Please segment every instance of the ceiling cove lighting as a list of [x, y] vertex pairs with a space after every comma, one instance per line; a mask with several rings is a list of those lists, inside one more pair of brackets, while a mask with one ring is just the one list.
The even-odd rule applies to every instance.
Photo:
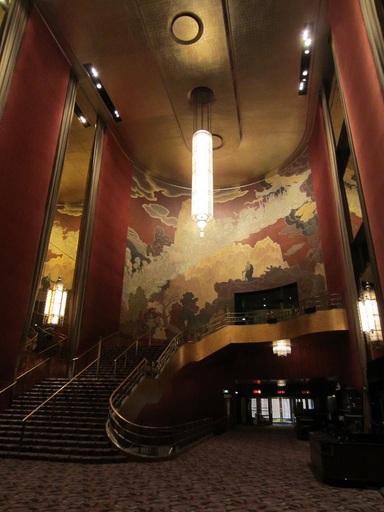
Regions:
[[58, 279], [51, 289], [48, 290], [47, 295], [44, 312], [44, 323], [52, 325], [62, 325], [64, 320], [65, 311], [67, 299], [67, 290], [65, 289], [60, 276]]
[[273, 352], [273, 353], [279, 356], [286, 356], [291, 353], [291, 343], [289, 339], [281, 339], [279, 340], [273, 341], [273, 346], [272, 344]]
[[196, 222], [200, 232], [200, 237], [204, 237], [204, 230], [208, 222], [212, 220], [213, 216], [213, 150], [212, 135], [210, 125], [210, 107], [213, 94], [211, 90], [205, 87], [200, 87], [192, 91], [193, 115], [192, 159], [192, 188], [191, 217]]
[[111, 114], [115, 122], [121, 122], [122, 120], [117, 109], [116, 108], [110, 98], [99, 77], [99, 74], [96, 68], [91, 64], [84, 64], [84, 67], [88, 74], [92, 82], [96, 88], [99, 94], [105, 105]]
[[312, 50], [313, 44], [313, 22], [305, 24], [302, 31], [301, 40], [301, 64], [300, 68], [299, 89], [298, 95], [306, 95], [308, 91], [309, 70]]
[[365, 334], [368, 342], [376, 344], [382, 345], [383, 341], [382, 329], [378, 309], [375, 291], [370, 283], [365, 283], [360, 295], [359, 306], [359, 310], [362, 330]]

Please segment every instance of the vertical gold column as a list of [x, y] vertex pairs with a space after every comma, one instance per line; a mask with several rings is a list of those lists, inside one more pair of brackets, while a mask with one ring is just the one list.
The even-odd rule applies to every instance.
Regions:
[[24, 33], [30, 9], [30, 0], [13, 0], [10, 5], [5, 25], [0, 47], [0, 119], [1, 119], [7, 99], [9, 89], [16, 63], [19, 50]]

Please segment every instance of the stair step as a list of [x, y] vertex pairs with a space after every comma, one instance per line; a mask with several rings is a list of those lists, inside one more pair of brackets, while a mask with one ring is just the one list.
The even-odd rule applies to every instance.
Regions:
[[[155, 360], [161, 353], [163, 349], [153, 351], [148, 348], [136, 357], [133, 352], [127, 366], [121, 358], [115, 372], [114, 359], [125, 350], [124, 346], [112, 350], [101, 360], [97, 375], [95, 366], [86, 371], [77, 379], [60, 391], [64, 384], [69, 382], [68, 378], [47, 379], [35, 385], [32, 389], [16, 399], [9, 408], [0, 415], [0, 457], [36, 460], [66, 461], [88, 463], [122, 462], [127, 459], [112, 444], [108, 438], [105, 429], [108, 413], [110, 396], [125, 378], [145, 356], [150, 360]], [[24, 417], [34, 410], [59, 390], [55, 398], [40, 409], [23, 425], [22, 421]]]

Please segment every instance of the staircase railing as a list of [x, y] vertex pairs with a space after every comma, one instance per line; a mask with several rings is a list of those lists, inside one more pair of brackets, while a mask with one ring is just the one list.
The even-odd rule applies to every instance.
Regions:
[[93, 345], [79, 356], [73, 358], [70, 370], [70, 376], [74, 376], [80, 365], [80, 360], [82, 364], [82, 362], [91, 356], [90, 355], [92, 352], [97, 355], [93, 362], [96, 362], [100, 360], [102, 350], [104, 345], [112, 340], [117, 337], [120, 337], [120, 332], [115, 332], [103, 338], [101, 336], [98, 341], [98, 342]]
[[183, 331], [173, 338], [154, 364], [150, 365], [145, 357], [113, 393], [110, 398], [109, 413], [106, 428], [108, 436], [117, 447], [123, 451], [141, 457], [157, 459], [163, 459], [171, 457], [195, 443], [213, 434], [214, 426], [213, 418], [206, 418], [182, 424], [162, 427], [153, 427], [134, 423], [121, 416], [118, 410], [126, 398], [131, 394], [134, 389], [145, 377], [156, 378], [167, 363], [180, 346], [188, 341], [187, 332]]
[[[38, 411], [57, 397], [60, 393], [77, 379], [83, 373], [91, 367], [96, 364], [97, 365], [96, 372], [96, 377], [98, 377], [98, 373], [102, 350], [102, 346], [121, 333], [117, 332], [105, 337], [104, 338], [100, 337], [98, 342], [89, 349], [79, 356], [75, 358], [73, 358], [72, 363], [71, 371], [73, 372], [71, 377], [67, 382], [40, 404], [32, 411], [28, 415], [23, 418], [22, 423], [21, 436], [20, 440], [20, 444], [22, 444], [24, 435], [25, 428], [27, 423]], [[84, 368], [75, 375], [72, 375], [75, 371], [77, 362], [87, 355], [97, 348], [97, 357], [93, 360]]]
[[8, 406], [12, 401], [12, 399], [14, 395], [14, 390], [17, 385], [26, 377], [37, 370], [44, 365], [50, 362], [52, 358], [47, 358], [37, 364], [23, 373], [18, 376], [17, 377], [13, 382], [2, 389], [0, 391], [0, 397], [8, 391], [9, 393]]
[[151, 332], [149, 331], [148, 331], [133, 342], [120, 354], [114, 359], [114, 377], [116, 377], [117, 367], [119, 360], [124, 357], [124, 368], [126, 368], [128, 359], [128, 353], [134, 349], [135, 349], [135, 353], [137, 357], [138, 353], [138, 349], [140, 340], [145, 337]]
[[213, 423], [212, 418], [206, 418], [199, 420], [174, 426], [158, 427], [153, 427], [135, 424], [126, 420], [116, 411], [114, 415], [109, 417], [107, 425], [107, 432], [110, 438], [118, 448], [125, 452], [138, 457], [157, 459], [166, 459], [174, 456], [178, 453], [207, 437], [211, 436], [213, 431]]
[[[167, 458], [200, 439], [212, 434], [213, 426], [212, 418], [207, 418], [186, 424], [166, 427], [152, 427], [133, 423], [121, 416], [118, 409], [144, 377], [156, 378], [173, 355], [181, 345], [188, 341], [195, 341], [226, 326], [235, 324], [240, 325], [255, 323], [254, 312], [244, 313], [236, 313], [228, 312], [221, 315], [199, 330], [194, 332], [193, 339], [185, 330], [175, 336], [155, 363], [150, 366], [147, 360], [143, 359], [136, 369], [132, 371], [110, 397], [109, 413], [106, 428], [109, 437], [117, 447], [126, 452], [148, 458]], [[299, 307], [282, 311], [271, 318], [264, 315], [262, 323], [281, 321], [296, 318], [301, 315], [317, 311], [344, 307], [340, 293], [315, 297], [299, 303]]]
[[[80, 375], [87, 370], [96, 363], [98, 359], [96, 359], [92, 362], [75, 376], [73, 377], [63, 385], [32, 411], [26, 416], [21, 420], [22, 426], [20, 440], [20, 446], [23, 442], [24, 434], [27, 423], [31, 418], [33, 416], [41, 409], [53, 400], [56, 400], [57, 396], [66, 388], [70, 385], [76, 380], [77, 380]], [[52, 416], [54, 416], [54, 406], [53, 408]]]
[[208, 324], [196, 329], [190, 336], [193, 341], [197, 341], [206, 336], [218, 330], [227, 325], [235, 325], [258, 324], [272, 323], [290, 320], [306, 314], [322, 310], [339, 309], [344, 307], [341, 294], [327, 294], [314, 297], [300, 301], [298, 307], [282, 309], [275, 309], [272, 311], [252, 311], [235, 313], [233, 312], [227, 312], [214, 319]]
[[[68, 340], [68, 336], [62, 333], [58, 332], [54, 334], [58, 339], [58, 341], [47, 347], [39, 352], [39, 354], [43, 354], [57, 347], [58, 347], [58, 355], [60, 358], [62, 347], [67, 340]], [[43, 330], [41, 331], [45, 332], [47, 331]]]

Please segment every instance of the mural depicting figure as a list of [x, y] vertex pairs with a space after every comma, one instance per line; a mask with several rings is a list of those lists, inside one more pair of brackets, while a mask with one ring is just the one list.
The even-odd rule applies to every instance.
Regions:
[[183, 329], [193, 330], [207, 324], [219, 315], [233, 308], [233, 293], [266, 289], [297, 282], [300, 300], [326, 292], [315, 202], [308, 159], [306, 152], [292, 165], [253, 184], [242, 187], [215, 191], [215, 218], [206, 226], [204, 238], [200, 238], [198, 229], [190, 217], [190, 191], [159, 182], [139, 172], [134, 176], [130, 221], [128, 233], [121, 315], [122, 330], [134, 336], [140, 336], [149, 327], [149, 318], [155, 319], [156, 333], [163, 339], [170, 339]]

